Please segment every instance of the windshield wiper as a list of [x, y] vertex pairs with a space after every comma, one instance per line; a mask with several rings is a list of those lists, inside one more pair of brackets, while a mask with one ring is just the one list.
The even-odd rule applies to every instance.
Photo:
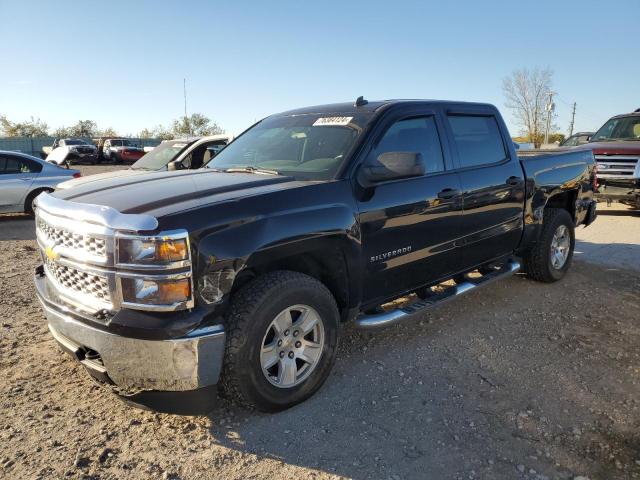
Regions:
[[253, 173], [260, 174], [279, 175], [279, 171], [273, 170], [260, 168], [253, 166], [244, 166], [240, 167], [233, 167], [225, 169], [224, 172], [231, 173]]

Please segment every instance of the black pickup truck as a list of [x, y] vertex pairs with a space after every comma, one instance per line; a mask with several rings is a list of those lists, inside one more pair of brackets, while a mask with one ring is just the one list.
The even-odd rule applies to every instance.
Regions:
[[[53, 337], [95, 376], [129, 401], [162, 410], [182, 412], [206, 410], [221, 391], [242, 403], [270, 412], [293, 406], [312, 395], [328, 377], [335, 359], [341, 323], [354, 321], [359, 328], [374, 329], [408, 319], [452, 298], [522, 270], [532, 279], [551, 283], [562, 278], [571, 264], [576, 225], [589, 225], [595, 218], [593, 153], [586, 151], [519, 159], [498, 109], [488, 104], [411, 100], [369, 102], [360, 98], [356, 102], [306, 108], [274, 115], [257, 123], [230, 144], [206, 168], [108, 179], [37, 197], [36, 228], [43, 264], [36, 270], [35, 283]], [[401, 297], [408, 297], [398, 308], [384, 305]]]

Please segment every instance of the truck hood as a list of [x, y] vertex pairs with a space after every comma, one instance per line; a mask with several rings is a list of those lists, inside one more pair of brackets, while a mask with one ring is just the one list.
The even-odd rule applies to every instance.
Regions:
[[594, 155], [623, 155], [627, 154], [632, 155], [640, 155], [640, 141], [613, 141], [609, 142], [599, 142], [587, 143], [573, 148], [572, 150], [592, 150]]
[[302, 183], [291, 177], [248, 173], [225, 173], [202, 169], [170, 172], [146, 172], [142, 174], [112, 176], [63, 190], [56, 190], [53, 195], [59, 198], [70, 201], [111, 207], [123, 213], [144, 213], [156, 216], [167, 215], [217, 202], [227, 201], [272, 190], [296, 186]]
[[57, 185], [56, 190], [65, 190], [74, 187], [100, 181], [107, 178], [125, 177], [149, 173], [145, 170], [140, 170], [129, 169], [125, 170], [121, 170], [90, 175], [86, 177], [82, 177], [64, 182]]

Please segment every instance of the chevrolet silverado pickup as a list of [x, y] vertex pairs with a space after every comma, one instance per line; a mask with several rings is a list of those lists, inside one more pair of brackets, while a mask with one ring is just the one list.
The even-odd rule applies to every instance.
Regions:
[[36, 269], [35, 282], [52, 337], [93, 375], [127, 401], [164, 411], [183, 413], [209, 409], [219, 393], [264, 411], [280, 411], [304, 400], [317, 391], [329, 375], [336, 356], [341, 323], [352, 322], [361, 329], [374, 329], [410, 320], [449, 300], [520, 271], [537, 281], [559, 281], [571, 265], [575, 228], [595, 220], [594, 161], [590, 150], [519, 159], [499, 111], [489, 104], [411, 100], [369, 102], [360, 97], [356, 102], [303, 108], [264, 118], [232, 142], [203, 169], [148, 173], [133, 177], [109, 178], [37, 197], [36, 232], [43, 264]]

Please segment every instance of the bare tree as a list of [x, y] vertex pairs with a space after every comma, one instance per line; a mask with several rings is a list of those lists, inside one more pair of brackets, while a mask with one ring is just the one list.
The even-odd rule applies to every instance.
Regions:
[[545, 122], [545, 107], [546, 95], [551, 89], [553, 71], [547, 68], [543, 69], [536, 67], [530, 70], [526, 68], [513, 71], [510, 76], [503, 79], [503, 91], [506, 101], [506, 107], [510, 109], [516, 121], [523, 129], [529, 140], [539, 147], [542, 141]]

